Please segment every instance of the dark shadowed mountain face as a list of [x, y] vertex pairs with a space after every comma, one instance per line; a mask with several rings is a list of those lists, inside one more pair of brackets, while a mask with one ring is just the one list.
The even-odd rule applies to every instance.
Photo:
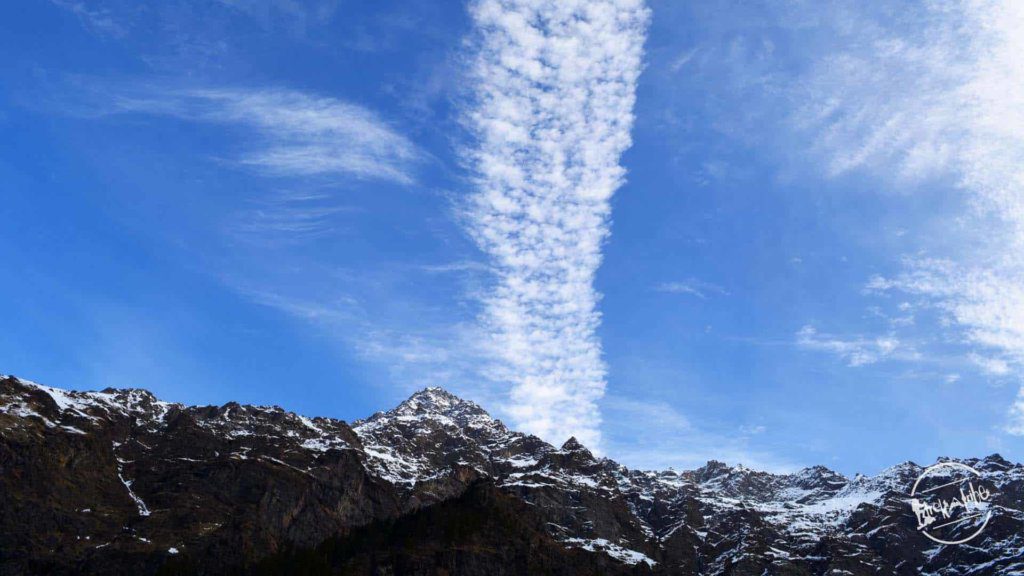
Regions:
[[[353, 423], [294, 415], [277, 407], [242, 406], [192, 407], [162, 402], [143, 390], [69, 392], [0, 376], [0, 574], [325, 574], [450, 575], [553, 574], [860, 575], [865, 574], [944, 575], [1024, 574], [1024, 467], [996, 456], [966, 461], [992, 490], [991, 517], [982, 533], [965, 545], [943, 545], [925, 537], [909, 504], [909, 492], [923, 468], [913, 463], [899, 464], [874, 477], [847, 478], [820, 466], [781, 476], [712, 462], [695, 471], [638, 472], [597, 456], [572, 438], [559, 448], [535, 437], [511, 431], [478, 406], [435, 387], [418, 392], [396, 408]], [[952, 536], [969, 535], [972, 526], [950, 528]]]

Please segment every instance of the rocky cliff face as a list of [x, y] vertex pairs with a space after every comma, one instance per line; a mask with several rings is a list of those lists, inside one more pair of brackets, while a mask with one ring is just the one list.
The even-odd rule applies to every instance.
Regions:
[[191, 407], [161, 402], [143, 390], [69, 392], [0, 376], [0, 574], [635, 574], [759, 575], [764, 574], [1023, 574], [1024, 566], [1024, 467], [995, 456], [968, 461], [996, 491], [992, 518], [982, 534], [966, 545], [940, 545], [920, 534], [906, 494], [923, 468], [913, 463], [900, 464], [874, 477], [847, 478], [820, 466], [781, 476], [712, 462], [694, 471], [635, 471], [593, 454], [572, 438], [559, 448], [509, 429], [478, 406], [434, 387], [417, 393], [396, 408], [353, 423], [294, 415], [277, 407], [241, 406]]

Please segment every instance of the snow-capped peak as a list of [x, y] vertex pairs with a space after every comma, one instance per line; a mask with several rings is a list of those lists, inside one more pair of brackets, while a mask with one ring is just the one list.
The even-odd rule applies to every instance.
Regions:
[[437, 414], [449, 416], [468, 413], [481, 414], [487, 414], [482, 408], [473, 402], [461, 398], [439, 387], [429, 387], [415, 393], [390, 412], [394, 414], [404, 415], [415, 414]]
[[409, 486], [441, 476], [448, 470], [461, 467], [474, 469], [486, 475], [491, 466], [492, 454], [506, 450], [512, 440], [521, 436], [510, 431], [474, 402], [463, 399], [441, 388], [432, 387], [418, 391], [391, 410], [376, 413], [368, 419], [355, 422], [353, 428], [363, 443], [369, 465], [379, 475], [394, 483]]
[[400, 423], [405, 427], [413, 427], [425, 432], [425, 427], [440, 426], [449, 430], [472, 431], [504, 435], [509, 432], [502, 423], [494, 418], [476, 403], [461, 398], [439, 387], [430, 387], [417, 392], [391, 410], [376, 413], [368, 419], [356, 421], [353, 427], [362, 434], [381, 428], [393, 426]]
[[564, 442], [561, 448], [562, 451], [567, 452], [576, 452], [586, 450], [586, 448], [579, 442], [574, 435]]

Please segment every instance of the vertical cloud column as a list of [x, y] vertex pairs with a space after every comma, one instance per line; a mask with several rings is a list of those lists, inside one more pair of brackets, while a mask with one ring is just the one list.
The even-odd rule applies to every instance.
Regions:
[[626, 174], [618, 161], [629, 146], [637, 79], [640, 74], [648, 11], [641, 0], [538, 1], [530, 0], [480, 0], [470, 7], [477, 30], [475, 59], [472, 64], [473, 100], [465, 115], [475, 138], [466, 156], [475, 174], [475, 188], [465, 216], [472, 236], [490, 259], [496, 282], [492, 291], [483, 296], [486, 342], [497, 361], [493, 378], [511, 385], [509, 412], [519, 427], [555, 442], [573, 435], [592, 447], [600, 444], [598, 401], [604, 393], [606, 372], [596, 331], [601, 317], [596, 307], [600, 297], [593, 286], [603, 243], [609, 233], [610, 199]]

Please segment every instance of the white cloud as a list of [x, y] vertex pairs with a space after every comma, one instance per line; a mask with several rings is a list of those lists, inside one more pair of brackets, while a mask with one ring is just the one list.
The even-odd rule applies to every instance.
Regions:
[[971, 353], [968, 358], [981, 368], [984, 373], [995, 376], [1003, 376], [1007, 375], [1011, 372], [1010, 365], [1004, 359], [998, 358], [986, 357], [976, 353]]
[[90, 7], [85, 1], [63, 0], [52, 0], [53, 4], [70, 12], [76, 16], [84, 28], [97, 35], [120, 38], [126, 35], [127, 31], [124, 25], [115, 18], [113, 12], [103, 6]]
[[688, 279], [684, 281], [666, 282], [658, 285], [655, 289], [660, 292], [679, 294], [688, 294], [705, 300], [709, 294], [722, 295], [729, 295], [729, 292], [720, 286], [714, 284], [694, 279]]
[[793, 127], [809, 136], [815, 151], [823, 156], [829, 173], [839, 174], [862, 168], [913, 181], [953, 175], [975, 198], [977, 208], [1009, 223], [1016, 234], [1024, 234], [1024, 204], [1020, 190], [1024, 184], [1024, 171], [1018, 162], [1024, 141], [1024, 96], [1018, 88], [1024, 78], [1024, 62], [1018, 56], [1024, 49], [1024, 36], [1018, 32], [1024, 23], [1024, 5], [1010, 0], [979, 0], [930, 5], [917, 19], [925, 25], [893, 30], [871, 19], [834, 24], [843, 29], [846, 49], [826, 54], [799, 82], [793, 97], [802, 102], [790, 120]]
[[[218, 0], [214, 2], [163, 2], [159, 10], [148, 10], [146, 6], [127, 0], [50, 0], [56, 5], [74, 14], [86, 30], [102, 37], [124, 38], [133, 32], [151, 34], [155, 32], [147, 27], [147, 19], [158, 19], [158, 33], [171, 34], [175, 42], [163, 42], [171, 45], [188, 43], [207, 30], [204, 25], [216, 26], [222, 17], [237, 20], [239, 15], [244, 15], [265, 29], [282, 29], [296, 37], [301, 37], [311, 30], [329, 23], [337, 13], [342, 0]], [[217, 10], [217, 3], [228, 10]], [[215, 40], [223, 43], [223, 34]]]
[[[225, 274], [220, 277], [225, 284], [255, 304], [276, 310], [322, 331], [324, 337], [338, 342], [385, 375], [378, 380], [398, 401], [415, 390], [430, 386], [441, 386], [486, 406], [500, 406], [492, 390], [480, 383], [480, 367], [486, 360], [477, 325], [446, 311], [440, 312], [413, 298], [396, 295], [386, 279], [376, 278], [364, 270], [319, 272], [289, 268], [283, 272], [265, 271], [254, 284], [241, 277]], [[417, 269], [408, 265], [400, 276], [406, 280]], [[301, 280], [290, 284], [283, 277], [297, 278]]]
[[448, 273], [472, 273], [485, 272], [489, 271], [489, 267], [485, 263], [469, 260], [465, 260], [436, 264], [424, 265], [420, 267], [425, 272], [441, 274]]
[[711, 460], [721, 461], [733, 466], [741, 465], [751, 469], [776, 473], [790, 473], [803, 468], [798, 462], [779, 457], [776, 453], [751, 447], [749, 435], [742, 436], [710, 434], [693, 431], [663, 438], [653, 438], [648, 442], [617, 444], [613, 439], [610, 443], [617, 461], [633, 469], [644, 470], [663, 470], [671, 468], [679, 470], [691, 470], [704, 465]]
[[737, 435], [735, 427], [722, 433], [709, 431], [693, 425], [689, 419], [669, 403], [659, 400], [634, 398], [610, 394], [602, 400], [601, 404], [608, 421], [606, 427], [607, 443], [616, 460], [630, 468], [662, 470], [671, 467], [678, 469], [692, 469], [703, 465], [709, 460], [719, 460], [733, 465], [740, 464], [754, 469], [776, 472], [789, 472], [801, 468], [796, 463], [783, 459], [768, 451], [754, 448], [750, 445], [752, 438], [760, 436], [768, 430], [764, 425], [751, 424], [741, 426]]
[[359, 303], [353, 297], [343, 294], [339, 294], [329, 298], [303, 298], [277, 291], [255, 288], [230, 277], [223, 277], [225, 283], [252, 301], [260, 305], [279, 310], [295, 317], [306, 321], [324, 323], [354, 323], [360, 315]]
[[618, 158], [629, 147], [636, 85], [640, 70], [648, 12], [641, 0], [569, 0], [558, 2], [535, 0], [481, 0], [471, 5], [471, 16], [479, 32], [476, 57], [472, 64], [473, 103], [465, 115], [476, 142], [465, 154], [476, 175], [476, 192], [465, 212], [472, 235], [490, 259], [497, 280], [492, 292], [484, 297], [486, 327], [498, 363], [492, 376], [500, 382], [512, 382], [509, 411], [518, 427], [556, 442], [573, 435], [594, 448], [600, 444], [598, 401], [605, 391], [605, 370], [596, 333], [599, 317], [593, 279], [601, 260], [601, 244], [607, 237], [611, 195], [622, 183], [625, 175]]
[[750, 436], [763, 434], [768, 429], [763, 425], [744, 425], [740, 427], [740, 433], [746, 436]]
[[1008, 433], [1017, 436], [1024, 436], [1024, 387], [1019, 392], [1011, 407], [1008, 421], [1004, 429]]
[[[947, 179], [957, 182], [966, 195], [968, 210], [958, 212], [944, 228], [958, 239], [954, 247], [935, 243], [944, 258], [916, 257], [907, 259], [905, 271], [890, 278], [874, 278], [868, 287], [876, 291], [901, 291], [919, 296], [929, 305], [944, 312], [951, 327], [958, 328], [962, 343], [978, 350], [972, 357], [989, 374], [1019, 373], [1024, 359], [1024, 162], [1024, 57], [1024, 4], [1013, 0], [967, 0], [959, 2], [925, 4], [923, 13], [904, 19], [873, 18], [847, 11], [835, 27], [845, 48], [825, 56], [796, 84], [801, 87], [793, 96], [803, 102], [791, 122], [798, 132], [812, 136], [813, 153], [821, 156], [829, 174], [838, 175], [862, 168], [902, 183]], [[1020, 418], [1020, 397], [1011, 409], [1011, 418]]]
[[873, 364], [888, 358], [897, 357], [904, 359], [912, 359], [917, 355], [913, 350], [902, 344], [897, 338], [892, 335], [870, 338], [857, 337], [853, 338], [846, 338], [820, 333], [812, 326], [806, 325], [796, 333], [796, 344], [805, 349], [829, 352], [838, 356], [848, 363], [850, 367], [856, 367]]
[[228, 222], [227, 232], [231, 237], [252, 243], [268, 245], [301, 243], [330, 235], [338, 231], [337, 216], [353, 210], [335, 201], [331, 194], [302, 192], [279, 192], [253, 200], [248, 208], [237, 212]]
[[881, 292], [898, 291], [923, 297], [926, 304], [939, 308], [948, 314], [950, 322], [962, 327], [967, 341], [985, 348], [1000, 351], [1018, 364], [1024, 361], [1024, 268], [1017, 270], [1012, 267], [972, 267], [970, 262], [961, 262], [945, 259], [919, 259], [907, 259], [905, 271], [892, 278], [874, 277], [868, 284], [868, 289]]
[[646, 427], [653, 430], [657, 430], [659, 434], [688, 431], [692, 428], [687, 417], [666, 402], [646, 400], [610, 395], [602, 403], [605, 411], [621, 422], [644, 422]]
[[339, 175], [365, 179], [374, 179], [406, 184], [413, 182], [413, 167], [425, 156], [412, 142], [367, 108], [333, 98], [320, 97], [296, 91], [273, 89], [230, 89], [218, 88], [184, 89], [151, 87], [109, 91], [101, 89], [100, 113], [141, 113], [171, 116], [191, 121], [241, 126], [249, 130], [256, 136], [247, 145], [248, 149], [235, 159], [239, 164], [256, 168], [270, 175], [293, 176]]
[[302, 36], [310, 28], [328, 23], [336, 15], [341, 2], [340, 0], [320, 0], [306, 1], [284, 0], [219, 0], [220, 4], [245, 14], [252, 18], [265, 28], [283, 27], [298, 36]]

